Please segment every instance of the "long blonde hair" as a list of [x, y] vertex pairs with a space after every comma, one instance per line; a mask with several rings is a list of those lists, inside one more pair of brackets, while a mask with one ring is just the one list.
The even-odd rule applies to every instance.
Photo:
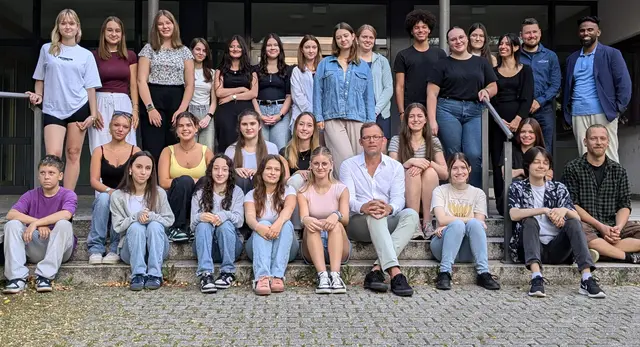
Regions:
[[180, 48], [183, 46], [182, 42], [180, 38], [180, 33], [179, 26], [175, 18], [172, 13], [166, 10], [159, 10], [155, 16], [151, 30], [149, 34], [149, 42], [151, 46], [154, 51], [159, 51], [163, 43], [163, 40], [158, 29], [158, 21], [161, 16], [165, 16], [167, 18], [172, 22], [174, 26], [171, 38], [171, 47], [174, 49]]
[[286, 160], [288, 161], [289, 168], [294, 169], [299, 169], [298, 162], [300, 150], [299, 151], [301, 141], [297, 134], [297, 128], [303, 116], [308, 116], [312, 119], [313, 127], [313, 133], [310, 139], [310, 150], [312, 151], [318, 147], [319, 147], [319, 129], [315, 117], [312, 113], [308, 112], [302, 112], [297, 118], [294, 124], [292, 138], [286, 147], [284, 152]]
[[[333, 163], [334, 163], [332, 153], [327, 147], [321, 146], [314, 149], [310, 157], [310, 161], [311, 163], [316, 156], [322, 155], [328, 157], [333, 167]], [[300, 193], [304, 193], [312, 186], [316, 184], [316, 178], [314, 174], [313, 175], [313, 170], [309, 170], [308, 177], [306, 184], [299, 190]], [[334, 177], [333, 172], [333, 168], [328, 172], [328, 178], [331, 184], [337, 183]]]
[[76, 22], [78, 30], [75, 36], [75, 42], [76, 44], [80, 42], [82, 34], [80, 22], [79, 18], [77, 14], [74, 10], [70, 9], [64, 9], [60, 11], [56, 18], [54, 27], [51, 33], [51, 45], [49, 49], [49, 53], [54, 56], [58, 56], [61, 51], [61, 44], [62, 38], [60, 32], [60, 24], [64, 18], [68, 18]]

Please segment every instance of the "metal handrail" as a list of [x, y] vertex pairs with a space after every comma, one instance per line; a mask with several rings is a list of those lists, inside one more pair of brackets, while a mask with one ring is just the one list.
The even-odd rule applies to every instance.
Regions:
[[[32, 180], [34, 188], [39, 186], [38, 173], [37, 167], [42, 155], [43, 127], [41, 108], [30, 104], [30, 107], [34, 113], [33, 131], [34, 129], [33, 146], [33, 175]], [[0, 98], [19, 99], [26, 99], [30, 97], [26, 93], [6, 92], [0, 91]]]

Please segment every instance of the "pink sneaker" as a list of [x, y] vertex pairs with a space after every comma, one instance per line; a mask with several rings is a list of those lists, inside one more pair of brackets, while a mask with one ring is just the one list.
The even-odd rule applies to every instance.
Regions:
[[276, 293], [284, 292], [285, 288], [284, 282], [282, 278], [276, 278], [274, 277], [271, 282], [271, 292]]
[[269, 278], [267, 277], [263, 277], [254, 283], [254, 291], [256, 295], [262, 295], [260, 296], [270, 295], [272, 292], [271, 287], [270, 289]]

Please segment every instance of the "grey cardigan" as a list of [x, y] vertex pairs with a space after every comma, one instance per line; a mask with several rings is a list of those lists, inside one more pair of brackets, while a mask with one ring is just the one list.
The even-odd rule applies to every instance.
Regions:
[[[125, 233], [132, 224], [138, 221], [138, 214], [131, 214], [128, 209], [128, 195], [121, 190], [117, 190], [112, 193], [110, 200], [110, 206], [112, 227], [116, 232], [121, 234]], [[166, 228], [170, 227], [173, 223], [175, 218], [168, 201], [166, 193], [161, 187], [158, 187], [158, 196], [156, 204], [158, 212], [153, 211], [149, 212], [149, 220], [158, 222]], [[122, 239], [121, 240], [121, 245], [123, 244]]]
[[213, 209], [210, 211], [201, 211], [200, 204], [202, 193], [202, 189], [200, 189], [193, 195], [191, 203], [190, 227], [193, 232], [195, 232], [197, 226], [201, 221], [200, 217], [203, 212], [209, 212], [217, 215], [220, 219], [222, 223], [229, 221], [237, 228], [243, 227], [244, 219], [244, 209], [243, 205], [244, 199], [244, 194], [241, 188], [235, 185], [232, 197], [232, 202], [229, 210], [223, 210], [221, 206], [214, 203]]

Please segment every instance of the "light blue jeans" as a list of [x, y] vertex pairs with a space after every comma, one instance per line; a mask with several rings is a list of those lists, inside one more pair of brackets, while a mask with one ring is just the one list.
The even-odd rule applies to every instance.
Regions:
[[466, 223], [458, 219], [449, 224], [444, 230], [441, 238], [434, 236], [430, 243], [431, 251], [434, 257], [440, 261], [440, 272], [447, 272], [452, 273], [452, 268], [455, 261], [463, 263], [469, 263], [474, 262], [478, 274], [489, 272], [487, 242], [486, 233], [480, 221], [476, 219], [472, 219]]
[[145, 225], [135, 222], [128, 228], [125, 237], [125, 242], [120, 255], [122, 260], [131, 266], [131, 278], [136, 275], [163, 277], [162, 272], [162, 265], [164, 260], [168, 257], [169, 251], [169, 241], [163, 225], [155, 221], [153, 221]]
[[[279, 150], [286, 146], [289, 140], [291, 135], [289, 126], [291, 117], [290, 113], [286, 113], [281, 120], [274, 125], [263, 125], [262, 132], [265, 141], [269, 141], [275, 144]], [[280, 114], [283, 104], [277, 105], [260, 105], [260, 110], [263, 116]]]
[[97, 196], [93, 203], [92, 216], [90, 229], [87, 240], [87, 243], [89, 254], [97, 253], [103, 255], [106, 250], [105, 243], [107, 234], [107, 230], [110, 230], [110, 252], [117, 253], [118, 243], [119, 245], [120, 235], [111, 229], [109, 229], [110, 219], [110, 194], [102, 192]]
[[[271, 240], [266, 240], [254, 231], [246, 243], [245, 249], [249, 259], [253, 260], [253, 265], [254, 279], [258, 281], [262, 276], [284, 278], [286, 268], [287, 264], [296, 258], [299, 248], [299, 243], [295, 236], [293, 225], [289, 220], [283, 226], [277, 239]], [[273, 224], [266, 221], [261, 221], [260, 224], [270, 226]]]
[[210, 223], [202, 222], [198, 223], [195, 230], [195, 241], [193, 244], [194, 251], [197, 255], [198, 263], [198, 268], [196, 274], [198, 277], [207, 272], [214, 273], [214, 262], [221, 262], [221, 272], [230, 273], [236, 273], [236, 268], [234, 262], [238, 259], [242, 251], [242, 241], [238, 234], [236, 227], [229, 221], [227, 221], [216, 227]]

